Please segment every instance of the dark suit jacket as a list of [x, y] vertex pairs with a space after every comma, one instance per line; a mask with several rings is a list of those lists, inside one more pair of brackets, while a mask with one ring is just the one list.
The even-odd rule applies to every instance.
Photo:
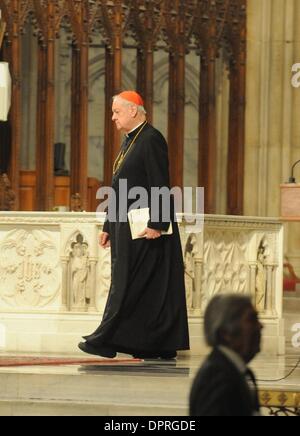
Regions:
[[253, 386], [255, 392], [251, 392], [245, 376], [241, 374], [232, 362], [219, 350], [215, 349], [205, 362], [199, 371], [194, 381], [191, 392], [190, 401], [190, 416], [252, 416], [259, 411], [259, 406], [255, 380]]

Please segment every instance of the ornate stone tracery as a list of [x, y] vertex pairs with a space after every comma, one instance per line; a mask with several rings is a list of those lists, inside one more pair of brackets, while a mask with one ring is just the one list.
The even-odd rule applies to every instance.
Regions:
[[203, 313], [207, 304], [212, 297], [220, 293], [239, 293], [251, 296], [253, 302], [256, 306], [258, 311], [266, 316], [275, 316], [278, 309], [275, 303], [276, 288], [278, 284], [276, 280], [281, 270], [281, 260], [278, 250], [276, 233], [265, 231], [258, 222], [256, 232], [248, 225], [246, 221], [234, 222], [234, 218], [228, 221], [225, 229], [217, 219], [215, 221], [211, 220], [205, 225], [204, 234], [191, 234], [187, 237], [181, 233], [184, 250], [185, 268], [185, 277], [188, 307], [191, 313]]

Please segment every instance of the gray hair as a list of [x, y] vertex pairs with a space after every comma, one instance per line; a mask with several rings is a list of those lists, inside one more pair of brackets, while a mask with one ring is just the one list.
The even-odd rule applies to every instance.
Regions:
[[144, 107], [145, 106], [141, 106], [137, 105], [134, 103], [124, 99], [118, 95], [115, 95], [113, 98], [113, 102], [117, 99], [121, 101], [125, 106], [133, 106], [137, 107], [138, 112], [146, 115], [147, 113]]
[[227, 333], [232, 336], [236, 335], [239, 331], [241, 319], [246, 310], [253, 306], [250, 297], [233, 294], [226, 295], [222, 294], [215, 297], [211, 300], [207, 307], [204, 319], [204, 331], [207, 344], [212, 347], [215, 347], [219, 345], [226, 345], [224, 342], [223, 334]]

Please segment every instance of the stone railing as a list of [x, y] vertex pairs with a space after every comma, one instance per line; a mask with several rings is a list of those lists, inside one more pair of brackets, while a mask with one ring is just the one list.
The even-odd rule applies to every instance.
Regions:
[[[39, 351], [40, 343], [44, 344], [43, 334], [59, 343], [57, 334], [78, 337], [83, 328], [87, 332], [98, 324], [110, 288], [110, 251], [99, 248], [98, 235], [102, 229], [104, 216], [99, 222], [93, 213], [4, 213], [0, 215], [0, 345], [9, 349], [29, 349], [24, 338], [20, 341], [22, 335], [29, 337], [32, 331], [38, 342], [33, 351]], [[283, 225], [277, 220], [242, 217], [205, 216], [204, 232], [198, 233], [188, 233], [184, 221], [179, 224], [185, 263], [185, 273], [192, 345], [195, 350], [201, 350], [203, 313], [210, 298], [221, 292], [231, 292], [250, 294], [265, 323], [266, 350], [273, 353], [284, 353], [282, 314]], [[46, 345], [42, 345], [46, 352], [51, 349]], [[78, 331], [74, 330], [74, 319]], [[31, 345], [35, 342], [31, 337]]]

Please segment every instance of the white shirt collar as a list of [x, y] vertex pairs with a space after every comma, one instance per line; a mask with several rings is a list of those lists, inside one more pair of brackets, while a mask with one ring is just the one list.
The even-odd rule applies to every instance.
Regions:
[[231, 349], [225, 346], [219, 346], [218, 349], [231, 361], [241, 374], [245, 374], [247, 370], [247, 367], [244, 361], [241, 356]]

